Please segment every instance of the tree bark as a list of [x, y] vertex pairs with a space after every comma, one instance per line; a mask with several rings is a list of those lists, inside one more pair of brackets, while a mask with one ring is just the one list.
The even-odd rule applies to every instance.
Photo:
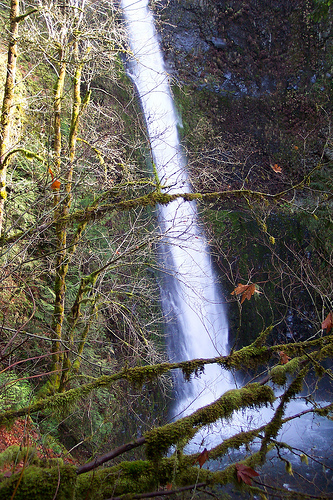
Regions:
[[17, 43], [19, 19], [19, 0], [11, 0], [10, 21], [10, 38], [8, 48], [8, 52], [6, 74], [3, 103], [2, 107], [0, 131], [0, 236], [2, 232], [4, 213], [4, 207], [7, 196], [6, 185], [7, 164], [8, 162], [6, 156], [9, 150], [10, 138], [12, 127], [12, 122], [15, 81], [16, 77], [17, 57]]
[[97, 457], [93, 460], [87, 463], [82, 465], [77, 468], [77, 475], [88, 472], [94, 469], [108, 461], [126, 452], [143, 445], [145, 442], [145, 438], [141, 437], [135, 441], [125, 444], [119, 447], [114, 450], [99, 457]]
[[[65, 296], [65, 277], [67, 273], [67, 266], [65, 262], [66, 250], [66, 222], [61, 221], [60, 192], [58, 188], [54, 192], [54, 211], [57, 252], [56, 272], [54, 289], [55, 291], [55, 299], [52, 326], [53, 334], [58, 340], [52, 345], [53, 359], [52, 369], [56, 374], [50, 382], [51, 384], [50, 390], [57, 390], [60, 382], [60, 371], [62, 367], [63, 354], [58, 354], [61, 350], [62, 329], [64, 318]], [[58, 50], [59, 64], [59, 73], [55, 89], [54, 106], [53, 104], [54, 114], [54, 170], [55, 176], [59, 176], [61, 168], [62, 136], [61, 133], [61, 116], [63, 93], [66, 71], [66, 59], [63, 48]]]

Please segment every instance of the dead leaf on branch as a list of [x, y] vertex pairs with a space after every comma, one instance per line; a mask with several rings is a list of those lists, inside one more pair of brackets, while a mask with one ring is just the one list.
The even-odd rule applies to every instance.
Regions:
[[202, 467], [206, 461], [207, 461], [209, 457], [209, 453], [207, 449], [208, 448], [204, 448], [204, 449], [196, 459], [195, 458], [194, 465], [197, 461], [199, 464], [200, 468], [202, 468]]
[[275, 165], [271, 165], [271, 167], [274, 171], [274, 172], [278, 173], [282, 173], [282, 167], [277, 164], [273, 164]]
[[255, 470], [250, 467], [243, 464], [237, 463], [235, 465], [237, 473], [237, 476], [238, 482], [243, 482], [247, 484], [247, 485], [251, 485], [253, 477], [259, 476], [259, 475]]
[[281, 364], [287, 364], [290, 359], [291, 359], [287, 354], [282, 351], [279, 351], [280, 361]]
[[323, 330], [326, 330], [327, 333], [330, 333], [331, 330], [333, 325], [333, 314], [331, 310], [328, 315], [322, 323], [322, 325], [321, 325]]
[[263, 293], [256, 289], [256, 284], [252, 283], [247, 285], [242, 284], [238, 284], [237, 286], [231, 294], [232, 295], [241, 295], [241, 305], [246, 299], [250, 300], [253, 294], [256, 293]]

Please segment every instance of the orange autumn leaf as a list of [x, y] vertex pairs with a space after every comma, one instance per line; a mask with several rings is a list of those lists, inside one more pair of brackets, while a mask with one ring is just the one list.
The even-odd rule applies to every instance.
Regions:
[[330, 333], [331, 330], [333, 325], [333, 314], [331, 310], [325, 319], [322, 323], [322, 325], [321, 325], [323, 330], [326, 330], [327, 333]]
[[282, 173], [282, 167], [277, 164], [273, 164], [275, 165], [271, 165], [271, 167], [274, 171], [274, 172], [278, 173]]
[[204, 448], [204, 449], [196, 459], [195, 458], [194, 465], [197, 461], [199, 464], [200, 468], [202, 468], [202, 467], [206, 461], [207, 461], [209, 457], [209, 453], [207, 449], [208, 448]]
[[56, 180], [54, 180], [51, 185], [51, 189], [54, 190], [59, 190], [61, 185], [60, 181]]
[[52, 180], [51, 187], [52, 190], [59, 190], [61, 185], [60, 181], [56, 179], [54, 179], [54, 175], [50, 167], [49, 168], [49, 172], [51, 175]]
[[241, 295], [241, 303], [243, 303], [246, 299], [250, 300], [252, 296], [255, 292], [260, 293], [256, 290], [256, 286], [253, 282], [252, 284], [246, 285], [242, 284], [238, 284], [238, 285], [231, 294], [232, 295]]
[[281, 364], [285, 364], [288, 363], [288, 362], [291, 358], [285, 353], [283, 351], [279, 351], [280, 358], [280, 362]]
[[259, 475], [255, 470], [250, 467], [243, 464], [237, 463], [235, 465], [237, 472], [237, 476], [238, 482], [243, 482], [247, 484], [247, 485], [251, 485], [253, 477], [259, 476]]

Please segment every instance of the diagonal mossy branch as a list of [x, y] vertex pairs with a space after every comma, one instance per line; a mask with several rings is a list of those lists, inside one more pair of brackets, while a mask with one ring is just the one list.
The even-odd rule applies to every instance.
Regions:
[[168, 451], [170, 447], [185, 439], [189, 441], [203, 426], [211, 424], [220, 419], [227, 419], [231, 417], [234, 412], [243, 408], [258, 408], [271, 403], [275, 400], [274, 392], [271, 387], [253, 383], [246, 386], [240, 389], [232, 389], [224, 394], [214, 402], [199, 409], [190, 415], [161, 427], [153, 429], [145, 434], [146, 442], [146, 451], [147, 457], [151, 460], [155, 460], [160, 458]]
[[144, 437], [142, 437], [129, 443], [122, 445], [108, 453], [104, 454], [105, 455], [95, 457], [92, 461], [82, 465], [77, 468], [77, 474], [79, 475], [90, 471], [126, 452], [138, 447], [142, 446], [146, 441]]
[[261, 463], [265, 463], [266, 456], [269, 449], [268, 445], [270, 442], [271, 438], [276, 438], [277, 435], [283, 423], [283, 417], [287, 403], [301, 391], [305, 375], [309, 372], [309, 362], [308, 360], [308, 364], [301, 369], [295, 378], [290, 384], [286, 391], [282, 394], [281, 400], [277, 408], [276, 408], [274, 416], [266, 426], [265, 429], [265, 433], [259, 452], [261, 456]]
[[[35, 413], [39, 411], [55, 411], [62, 412], [71, 409], [82, 398], [88, 395], [94, 390], [104, 387], [109, 387], [114, 383], [120, 380], [126, 380], [133, 385], [140, 386], [147, 381], [155, 380], [160, 376], [172, 370], [178, 369], [182, 370], [185, 378], [189, 379], [192, 375], [203, 371], [205, 365], [217, 363], [229, 369], [237, 369], [254, 360], [253, 366], [258, 366], [264, 362], [268, 362], [274, 354], [283, 348], [286, 352], [289, 347], [291, 352], [302, 349], [303, 353], [305, 348], [314, 349], [312, 348], [324, 349], [328, 352], [332, 352], [332, 335], [296, 344], [282, 345], [278, 345], [271, 347], [264, 346], [253, 348], [254, 343], [249, 346], [244, 348], [229, 355], [213, 358], [192, 360], [175, 363], [162, 363], [153, 365], [139, 366], [132, 368], [125, 368], [114, 374], [110, 375], [104, 375], [91, 382], [74, 389], [71, 389], [63, 393], [45, 397], [27, 407], [17, 410], [7, 411], [0, 414], [0, 426], [21, 416]], [[259, 381], [255, 386], [263, 386]], [[49, 340], [45, 336], [45, 340]]]

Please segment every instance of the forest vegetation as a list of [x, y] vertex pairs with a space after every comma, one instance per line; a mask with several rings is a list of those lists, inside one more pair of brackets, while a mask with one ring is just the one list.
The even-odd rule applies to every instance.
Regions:
[[[227, 98], [211, 91], [210, 83], [219, 76], [213, 72], [201, 87], [177, 80], [172, 89], [184, 124], [180, 130], [194, 190], [190, 193], [166, 194], [152, 172], [151, 151], [138, 99], [124, 68], [130, 52], [118, 2], [83, 0], [10, 0], [0, 3], [1, 35], [0, 245], [0, 498], [6, 500], [185, 498], [226, 498], [230, 495], [261, 498], [330, 498], [333, 463], [321, 450], [303, 450], [281, 440], [278, 433], [286, 422], [312, 416], [315, 425], [332, 421], [333, 279], [332, 161], [331, 84], [321, 91], [319, 85], [305, 94], [296, 88], [283, 91], [285, 100], [276, 111], [275, 137], [282, 140], [274, 150], [272, 134], [265, 158], [260, 136], [256, 143], [244, 133], [227, 133], [222, 123], [226, 119], [234, 132], [241, 108], [254, 106], [250, 99]], [[157, 229], [156, 208], [177, 198], [196, 200], [216, 265], [222, 278], [230, 320], [230, 352], [226, 356], [172, 363], [167, 358], [159, 293], [159, 272], [156, 251], [161, 235]], [[172, 376], [177, 369], [187, 379], [199, 376], [212, 362], [231, 372], [237, 385], [214, 402], [172, 422], [167, 412], [173, 397]], [[228, 426], [237, 410], [273, 408], [270, 421], [219, 439], [213, 447], [190, 453], [186, 445], [204, 429], [223, 419]], [[304, 3], [309, 11], [306, 20], [313, 32], [330, 28], [330, 0]], [[264, 468], [266, 461], [283, 464], [280, 484]], [[152, 2], [163, 28], [164, 2]], [[287, 415], [287, 409], [295, 401], [304, 403], [302, 410]], [[188, 8], [205, 8], [206, 2], [191, 1]], [[332, 51], [324, 56], [333, 64]], [[228, 106], [233, 120], [224, 113]], [[236, 16], [227, 9], [224, 16]]]

